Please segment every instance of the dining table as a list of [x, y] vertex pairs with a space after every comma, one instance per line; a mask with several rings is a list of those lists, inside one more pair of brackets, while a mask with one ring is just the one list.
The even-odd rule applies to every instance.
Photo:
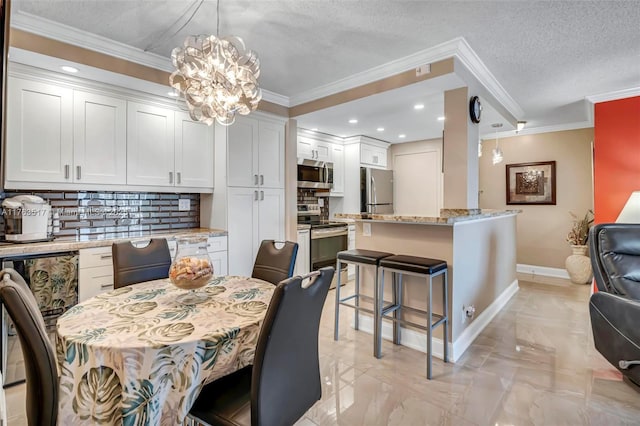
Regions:
[[252, 364], [259, 332], [275, 287], [269, 282], [243, 276], [215, 276], [202, 288], [195, 290], [199, 297], [189, 302], [184, 296], [188, 291], [176, 287], [167, 279], [143, 282], [100, 294], [71, 308], [58, 319], [56, 329], [56, 352], [60, 376], [58, 424], [73, 425], [91, 424], [112, 425], [182, 425], [203, 385]]

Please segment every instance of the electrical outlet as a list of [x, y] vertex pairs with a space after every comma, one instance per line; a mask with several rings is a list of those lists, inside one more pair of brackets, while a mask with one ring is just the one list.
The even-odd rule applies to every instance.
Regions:
[[464, 323], [469, 320], [470, 320], [474, 317], [475, 313], [475, 306], [473, 305], [469, 305], [467, 306], [463, 305], [462, 309], [463, 313], [462, 322]]
[[179, 211], [189, 211], [190, 209], [190, 199], [179, 199], [178, 208]]
[[363, 223], [363, 236], [370, 237], [371, 235], [371, 224], [369, 223]]

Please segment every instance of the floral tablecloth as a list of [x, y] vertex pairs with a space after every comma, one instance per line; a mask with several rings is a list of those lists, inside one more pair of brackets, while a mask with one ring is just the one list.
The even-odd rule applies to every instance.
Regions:
[[60, 399], [59, 424], [70, 425], [87, 424], [172, 425], [182, 424], [202, 385], [235, 371], [252, 363], [259, 330], [275, 287], [271, 284], [257, 279], [233, 276], [215, 277], [197, 292], [206, 293], [209, 297], [201, 303], [187, 304], [178, 301], [185, 291], [175, 287], [167, 280], [158, 280], [133, 285], [102, 294], [73, 307], [58, 319], [56, 348], [60, 373]]

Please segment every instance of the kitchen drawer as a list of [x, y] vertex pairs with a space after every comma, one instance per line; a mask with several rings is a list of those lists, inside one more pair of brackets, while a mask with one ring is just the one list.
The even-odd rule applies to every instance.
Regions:
[[216, 237], [208, 237], [207, 251], [210, 252], [227, 251], [227, 236], [220, 236]]
[[78, 284], [78, 293], [79, 303], [101, 293], [112, 290], [114, 281], [113, 276], [113, 267], [110, 265], [88, 268], [83, 268], [79, 269]]
[[112, 249], [110, 244], [109, 246], [84, 249], [79, 250], [80, 255], [79, 258], [79, 269], [109, 266], [107, 267], [112, 268]]
[[227, 264], [228, 260], [227, 251], [209, 252], [209, 256], [213, 265], [214, 275], [227, 275], [228, 273]]

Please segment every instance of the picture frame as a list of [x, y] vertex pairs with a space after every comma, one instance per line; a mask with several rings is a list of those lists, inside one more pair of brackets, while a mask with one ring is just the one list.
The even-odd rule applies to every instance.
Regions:
[[537, 162], [510, 164], [506, 164], [506, 205], [523, 205], [527, 204], [550, 205], [556, 205], [556, 161], [545, 161], [543, 162]]

